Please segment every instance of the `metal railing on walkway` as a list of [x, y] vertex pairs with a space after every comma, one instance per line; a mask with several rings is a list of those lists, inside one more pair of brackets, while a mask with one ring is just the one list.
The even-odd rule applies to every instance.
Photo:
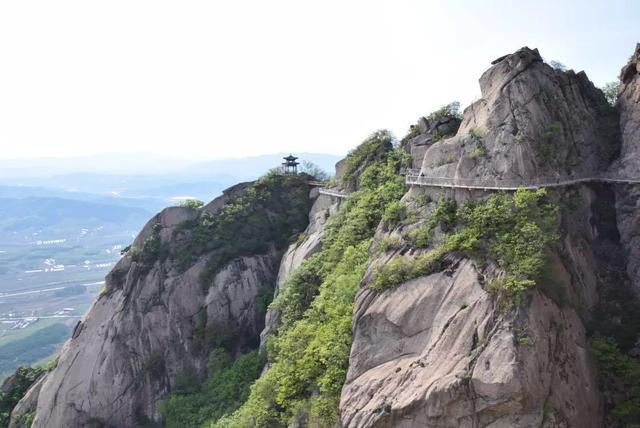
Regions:
[[319, 193], [321, 194], [339, 198], [345, 198], [349, 196], [349, 194], [348, 193], [335, 190], [322, 187], [322, 188], [319, 189]]
[[540, 180], [527, 182], [523, 180], [479, 179], [473, 179], [442, 177], [434, 177], [419, 175], [406, 175], [406, 184], [411, 185], [446, 188], [456, 188], [476, 190], [495, 190], [514, 191], [520, 188], [532, 190], [542, 188], [567, 186], [581, 183], [592, 182], [620, 183], [631, 184], [640, 184], [640, 179], [636, 178], [607, 176], [581, 177], [572, 177], [553, 179]]

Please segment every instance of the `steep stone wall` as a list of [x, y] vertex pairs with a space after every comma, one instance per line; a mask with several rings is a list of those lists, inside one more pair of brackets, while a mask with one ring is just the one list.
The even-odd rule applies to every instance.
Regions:
[[[378, 269], [400, 254], [408, 260], [426, 251], [414, 248], [402, 237], [433, 215], [438, 198], [453, 198], [460, 202], [486, 199], [487, 192], [428, 189], [412, 189], [402, 200], [417, 220], [390, 228], [381, 224], [375, 241], [394, 240], [398, 243], [391, 249], [375, 250], [356, 302], [353, 323], [354, 338], [347, 381], [342, 391], [341, 407], [342, 425], [348, 427], [510, 427], [568, 426], [601, 427], [605, 420], [595, 364], [589, 349], [584, 321], [592, 318], [611, 267], [601, 256], [603, 250], [615, 255], [623, 250], [617, 238], [615, 216], [601, 214], [603, 201], [615, 200], [613, 187], [580, 186], [549, 192], [549, 197], [561, 207], [561, 238], [548, 255], [549, 276], [512, 309], [501, 307], [487, 289], [489, 279], [501, 274], [498, 267], [455, 254], [447, 256], [440, 271], [401, 284], [383, 292], [367, 287]], [[433, 144], [425, 151], [421, 172], [428, 176], [466, 178], [528, 180], [587, 175], [605, 171], [621, 150], [616, 114], [584, 73], [562, 72], [545, 65], [537, 51], [524, 48], [500, 59], [479, 79], [483, 97], [466, 109], [458, 134]]]
[[[171, 267], [158, 263], [146, 273], [129, 255], [119, 262], [115, 269], [127, 272], [123, 287], [114, 289], [100, 296], [81, 323], [75, 328], [72, 339], [65, 344], [56, 369], [47, 376], [39, 395], [35, 427], [59, 426], [82, 427], [95, 423], [124, 427], [138, 426], [147, 419], [160, 421], [158, 404], [167, 395], [178, 376], [194, 372], [201, 378], [205, 375], [207, 359], [202, 342], [208, 340], [210, 335], [237, 335], [234, 347], [242, 349], [255, 343], [264, 321], [256, 317], [256, 299], [261, 288], [275, 283], [279, 254], [274, 251], [268, 254], [235, 259], [219, 272], [208, 290], [202, 288], [200, 277], [207, 263], [204, 256], [183, 273], [177, 273]], [[182, 222], [172, 219], [186, 220], [193, 215], [190, 210], [173, 208], [165, 211], [157, 218], [163, 225], [163, 235], [170, 236], [174, 226]]]
[[466, 109], [462, 123], [456, 135], [432, 145], [426, 152], [422, 164], [422, 172], [429, 176], [479, 179], [552, 180], [563, 177], [591, 176], [606, 169], [620, 150], [616, 115], [601, 93], [588, 79], [584, 72], [576, 73], [556, 70], [543, 62], [537, 50], [524, 48], [501, 59], [480, 77], [481, 98]]
[[[242, 208], [250, 204], [268, 204], [255, 213], [264, 221], [275, 222], [280, 215], [277, 210], [286, 212], [287, 218], [277, 226], [298, 224], [290, 219], [298, 215], [292, 211], [308, 205], [301, 203], [295, 207], [281, 206], [288, 202], [272, 188], [252, 189], [253, 183], [243, 183], [225, 191], [224, 195], [200, 209], [181, 207], [167, 208], [150, 220], [133, 242], [132, 246], [107, 277], [105, 289], [73, 332], [71, 339], [63, 346], [56, 369], [31, 391], [14, 413], [16, 420], [38, 400], [34, 427], [64, 426], [69, 427], [103, 426], [134, 427], [162, 421], [159, 406], [179, 380], [187, 376], [202, 380], [206, 377], [209, 352], [216, 347], [223, 347], [232, 354], [238, 355], [259, 345], [259, 336], [264, 326], [264, 300], [275, 288], [282, 252], [281, 243], [297, 230], [282, 230], [287, 236], [277, 237], [277, 242], [257, 242], [252, 248], [267, 249], [257, 254], [239, 254], [212, 271], [211, 255], [220, 261], [221, 248], [207, 246], [205, 234], [215, 231], [208, 226], [234, 198], [248, 196], [239, 203]], [[306, 196], [305, 178], [300, 176], [301, 187], [296, 191]], [[227, 220], [236, 222], [235, 217], [226, 215]]]
[[[341, 202], [340, 198], [335, 198], [325, 195], [317, 195], [316, 199], [309, 214], [309, 224], [300, 241], [290, 245], [282, 258], [278, 272], [274, 297], [283, 290], [290, 276], [303, 262], [321, 249], [322, 245], [321, 239], [324, 234], [326, 221], [339, 210]], [[260, 346], [263, 348], [269, 335], [275, 333], [280, 321], [280, 315], [277, 309], [268, 308], [265, 319], [265, 326], [260, 336], [261, 341]]]

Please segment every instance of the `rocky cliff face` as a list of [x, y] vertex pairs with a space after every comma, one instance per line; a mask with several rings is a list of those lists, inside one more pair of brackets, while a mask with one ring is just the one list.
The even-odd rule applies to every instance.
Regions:
[[[325, 195], [317, 194], [317, 189], [312, 192], [316, 198], [309, 215], [309, 224], [307, 228], [300, 237], [299, 241], [291, 245], [287, 250], [282, 258], [279, 269], [274, 294], [276, 298], [284, 289], [288, 280], [293, 272], [300, 267], [303, 262], [321, 249], [323, 237], [327, 220], [338, 212], [341, 203], [340, 199]], [[264, 348], [267, 339], [270, 335], [275, 333], [280, 322], [280, 312], [275, 308], [269, 308], [266, 313], [264, 330], [262, 332], [260, 338], [261, 340], [260, 347]]]
[[[446, 257], [435, 272], [404, 282], [382, 292], [369, 288], [378, 268], [395, 263], [398, 257], [412, 264], [428, 249], [418, 249], [408, 236], [437, 213], [436, 200], [485, 200], [488, 194], [478, 191], [413, 188], [403, 201], [418, 221], [378, 228], [378, 242], [395, 242], [391, 249], [385, 247], [372, 261], [356, 301], [353, 324], [354, 339], [348, 373], [341, 400], [341, 420], [344, 427], [537, 427], [542, 426], [603, 427], [606, 418], [594, 360], [589, 350], [585, 324], [597, 330], [600, 326], [595, 317], [612, 316], [601, 308], [603, 299], [610, 298], [612, 288], [629, 286], [624, 265], [636, 266], [632, 258], [620, 262], [625, 247], [632, 248], [635, 237], [624, 238], [624, 231], [637, 232], [636, 216], [618, 222], [623, 232], [621, 243], [611, 202], [616, 200], [616, 186], [593, 185], [562, 188], [547, 195], [560, 206], [560, 238], [547, 256], [548, 273], [516, 309], [503, 308], [488, 287], [493, 278], [500, 277], [500, 266], [456, 252]], [[430, 145], [423, 156], [421, 173], [428, 177], [449, 177], [487, 183], [509, 180], [523, 184], [594, 175], [606, 171], [621, 149], [616, 114], [585, 74], [555, 70], [543, 63], [537, 51], [526, 48], [498, 60], [480, 79], [482, 98], [466, 109], [458, 134]], [[636, 205], [637, 195], [629, 195], [627, 202], [618, 195], [618, 204]], [[436, 225], [434, 243], [443, 231]]]
[[[592, 229], [590, 209], [597, 196], [587, 188], [570, 196], [587, 203], [574, 215], [582, 220], [577, 224], [566, 225], [562, 243], [549, 262], [553, 270], [553, 282], [544, 286], [546, 292], [535, 290], [517, 310], [504, 308], [486, 288], [497, 267], [460, 255], [449, 255], [442, 271], [414, 279], [381, 293], [364, 286], [358, 294], [354, 316], [354, 341], [351, 352], [350, 367], [341, 402], [342, 424], [348, 427], [417, 427], [421, 426], [466, 427], [601, 426], [603, 416], [594, 363], [589, 353], [582, 317], [593, 307], [597, 298], [598, 276], [602, 270], [592, 249], [600, 230]], [[406, 247], [394, 251], [394, 255], [408, 251]], [[384, 253], [381, 260], [391, 260], [392, 255]]]
[[617, 155], [619, 147], [616, 115], [597, 88], [590, 82], [584, 72], [562, 71], [554, 69], [543, 62], [537, 50], [525, 48], [500, 59], [480, 77], [481, 98], [466, 109], [463, 120], [455, 137], [443, 140], [427, 149], [422, 162], [422, 172], [428, 176], [483, 180], [501, 179], [528, 182], [533, 180], [548, 181], [566, 177], [585, 177], [604, 170]]
[[[214, 347], [223, 347], [234, 355], [258, 346], [260, 333], [264, 326], [265, 298], [273, 293], [284, 243], [304, 227], [309, 208], [306, 178], [296, 179], [294, 192], [284, 184], [273, 185], [245, 184], [234, 187], [202, 209], [179, 207], [165, 209], [147, 224], [128, 251], [107, 278], [106, 288], [77, 327], [61, 352], [57, 367], [26, 399], [31, 402], [37, 396], [37, 411], [33, 427], [65, 426], [70, 427], [103, 426], [133, 427], [162, 420], [158, 407], [180, 376], [191, 375], [201, 379], [206, 376], [208, 352]], [[233, 245], [221, 255], [222, 241], [210, 249], [193, 247], [204, 227], [212, 237], [225, 231], [215, 228], [216, 220], [223, 222], [219, 228], [245, 230], [251, 225], [235, 224], [235, 219], [223, 211], [232, 206], [234, 215], [242, 216], [242, 207], [251, 207], [250, 213], [270, 220], [256, 225], [256, 230], [247, 233], [262, 233], [262, 240], [249, 250], [241, 248], [234, 254]], [[273, 228], [286, 236], [271, 240], [265, 229]], [[277, 193], [288, 190], [297, 204]], [[211, 268], [212, 261], [218, 261], [216, 268]]]
[[[543, 62], [537, 50], [525, 48], [496, 60], [480, 79], [482, 97], [460, 114], [453, 104], [419, 121], [396, 149], [388, 132], [378, 131], [336, 166], [343, 190], [354, 193], [345, 201], [309, 190], [306, 177], [275, 177], [236, 186], [201, 209], [178, 207], [165, 210], [150, 221], [107, 279], [107, 286], [64, 347], [57, 368], [36, 382], [14, 411], [14, 426], [20, 426], [35, 411], [34, 427], [133, 426], [164, 422], [158, 407], [185, 374], [204, 381], [210, 352], [221, 347], [234, 358], [252, 349], [271, 349], [267, 366], [243, 405], [234, 413], [210, 422], [217, 427], [341, 426], [346, 427], [615, 427], [636, 417], [632, 412], [620, 419], [618, 403], [636, 403], [634, 357], [640, 356], [640, 233], [639, 185], [590, 182], [547, 189], [546, 193], [519, 194], [414, 186], [408, 190], [398, 172], [410, 165], [401, 149], [411, 152], [413, 165], [426, 177], [450, 177], [465, 182], [526, 184], [600, 175], [640, 177], [640, 45], [622, 73], [619, 100], [614, 110], [583, 72], [556, 70]], [[604, 338], [604, 348], [617, 354], [599, 366], [592, 338]], [[274, 295], [280, 300], [267, 308]]]
[[638, 44], [628, 63], [621, 71], [619, 94], [617, 104], [620, 114], [620, 125], [623, 141], [621, 155], [619, 161], [613, 166], [620, 175], [637, 176], [640, 172], [637, 160], [638, 152], [640, 149], [640, 109], [637, 107], [640, 102], [640, 44]]
[[[621, 73], [621, 83], [617, 106], [620, 113], [620, 126], [622, 134], [622, 152], [620, 158], [611, 168], [611, 174], [622, 177], [640, 177], [640, 128], [640, 44], [638, 44], [634, 53], [629, 62], [623, 69]], [[628, 269], [637, 290], [640, 290], [640, 191], [637, 185], [621, 185], [616, 187], [616, 199], [618, 215], [618, 224], [621, 234], [621, 238], [629, 257]]]
[[[244, 347], [259, 334], [263, 321], [257, 317], [255, 302], [262, 287], [274, 285], [279, 253], [273, 251], [266, 254], [235, 259], [217, 273], [210, 288], [204, 291], [199, 279], [207, 261], [203, 257], [182, 274], [163, 264], [157, 263], [148, 271], [128, 256], [122, 259], [116, 269], [127, 272], [121, 288], [113, 284], [113, 274], [108, 278], [107, 287], [114, 289], [102, 295], [95, 303], [84, 320], [76, 328], [71, 339], [64, 347], [56, 370], [49, 375], [40, 392], [35, 426], [83, 426], [102, 423], [113, 426], [137, 426], [145, 419], [160, 420], [158, 404], [166, 395], [178, 375], [192, 371], [204, 377], [207, 354], [199, 349], [212, 335], [229, 333], [232, 328], [237, 332], [238, 342], [233, 346]], [[168, 236], [183, 222], [192, 219], [196, 212], [183, 208], [169, 208], [152, 221], [162, 225], [162, 233]]]

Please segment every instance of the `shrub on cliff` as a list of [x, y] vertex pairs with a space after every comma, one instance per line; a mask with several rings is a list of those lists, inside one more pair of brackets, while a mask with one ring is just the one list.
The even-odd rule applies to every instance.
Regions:
[[310, 207], [308, 175], [304, 174], [292, 175], [279, 173], [272, 171], [247, 188], [242, 194], [232, 196], [226, 205], [215, 215], [205, 212], [194, 222], [185, 225], [184, 229], [192, 231], [193, 238], [187, 242], [186, 248], [178, 246], [174, 253], [180, 264], [184, 267], [189, 266], [195, 258], [203, 254], [209, 254], [206, 269], [201, 278], [204, 287], [208, 287], [216, 273], [227, 263], [237, 257], [265, 253], [272, 249], [282, 250], [292, 238], [304, 230], [308, 222], [308, 214]]
[[193, 209], [197, 209], [201, 208], [204, 204], [204, 202], [200, 200], [196, 199], [189, 198], [184, 200], [180, 203], [180, 206]]
[[[259, 376], [264, 364], [264, 356], [257, 351], [252, 351], [240, 357], [234, 363], [224, 350], [216, 349], [211, 353], [208, 378], [204, 384], [199, 385], [193, 376], [191, 385], [180, 385], [178, 392], [173, 394], [161, 404], [160, 408], [168, 428], [198, 427], [211, 418], [216, 419], [238, 407], [247, 397], [251, 383]], [[181, 391], [189, 392], [184, 395]]]
[[342, 181], [343, 187], [354, 189], [358, 187], [358, 179], [365, 167], [385, 157], [388, 152], [392, 149], [395, 140], [392, 134], [386, 130], [379, 130], [370, 135], [369, 138], [349, 153], [347, 157], [344, 172], [342, 176]]
[[[231, 415], [211, 423], [211, 427], [285, 427], [294, 421], [303, 421], [307, 426], [332, 427], [337, 423], [340, 391], [345, 380], [351, 343], [351, 325], [354, 297], [364, 273], [372, 237], [388, 206], [401, 198], [406, 191], [404, 180], [398, 173], [403, 155], [388, 144], [383, 152], [376, 152], [375, 160], [366, 163], [357, 177], [351, 177], [359, 182], [359, 190], [351, 194], [338, 215], [330, 220], [323, 238], [323, 250], [304, 263], [292, 277], [273, 305], [283, 313], [283, 322], [277, 335], [268, 341], [270, 368], [253, 385], [248, 399], [238, 411]], [[352, 165], [360, 165], [371, 153], [368, 148], [354, 150], [346, 162]]]
[[[623, 426], [630, 427], [636, 426], [640, 418], [640, 361], [621, 352], [616, 343], [601, 336], [595, 336], [590, 340], [591, 349], [597, 361], [601, 372], [600, 379], [602, 391], [616, 391], [610, 395], [614, 402], [611, 413]], [[623, 389], [624, 393], [620, 393], [619, 389]]]
[[547, 246], [558, 238], [557, 225], [557, 206], [546, 201], [546, 191], [542, 189], [534, 192], [520, 189], [512, 197], [496, 193], [483, 202], [469, 202], [455, 211], [455, 205], [441, 201], [425, 227], [429, 232], [437, 222], [443, 222], [456, 230], [448, 234], [436, 248], [413, 259], [406, 259], [402, 255], [379, 267], [374, 281], [370, 286], [377, 289], [385, 289], [417, 277], [430, 273], [445, 254], [452, 252], [466, 253], [481, 260], [492, 260], [507, 273], [503, 276], [495, 279], [489, 283], [489, 290], [512, 298], [535, 284], [542, 274]]
[[601, 88], [608, 103], [612, 106], [616, 104], [619, 92], [620, 86], [620, 82], [608, 82]]
[[3, 389], [0, 393], [0, 427], [6, 427], [9, 425], [11, 412], [20, 399], [22, 399], [27, 391], [40, 375], [46, 371], [44, 368], [37, 367], [21, 366], [16, 371], [12, 378], [5, 382]]

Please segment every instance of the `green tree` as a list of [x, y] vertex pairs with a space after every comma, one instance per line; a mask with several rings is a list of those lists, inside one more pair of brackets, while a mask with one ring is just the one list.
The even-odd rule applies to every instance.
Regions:
[[324, 181], [329, 178], [329, 174], [325, 171], [319, 166], [312, 162], [307, 160], [303, 160], [300, 171], [309, 175], [316, 180], [320, 181]]
[[550, 66], [557, 70], [562, 71], [567, 71], [568, 68], [564, 64], [560, 62], [555, 60], [551, 60], [549, 63]]
[[608, 103], [613, 106], [615, 105], [619, 94], [620, 83], [616, 81], [612, 82], [608, 82], [601, 88]]
[[190, 208], [197, 209], [203, 206], [204, 202], [200, 200], [191, 198], [183, 200], [179, 205], [185, 207]]
[[0, 392], [0, 427], [6, 427], [9, 425], [11, 412], [15, 406], [23, 397], [32, 384], [38, 379], [41, 374], [45, 372], [45, 369], [26, 366], [21, 366], [16, 371], [6, 389]]
[[373, 235], [387, 208], [401, 198], [407, 190], [403, 178], [398, 173], [403, 157], [401, 150], [394, 150], [388, 133], [377, 133], [351, 154], [347, 161], [352, 179], [359, 181], [359, 190], [351, 193], [337, 216], [330, 219], [324, 236], [322, 250], [304, 263], [293, 275], [272, 305], [283, 313], [283, 321], [276, 336], [270, 338], [267, 347], [271, 368], [253, 384], [248, 399], [238, 411], [217, 421], [213, 419], [210, 426], [219, 428], [270, 427], [285, 427], [294, 421], [305, 420], [305, 426], [333, 428], [337, 424], [340, 392], [346, 376], [351, 340], [351, 327], [354, 299], [365, 271]]

